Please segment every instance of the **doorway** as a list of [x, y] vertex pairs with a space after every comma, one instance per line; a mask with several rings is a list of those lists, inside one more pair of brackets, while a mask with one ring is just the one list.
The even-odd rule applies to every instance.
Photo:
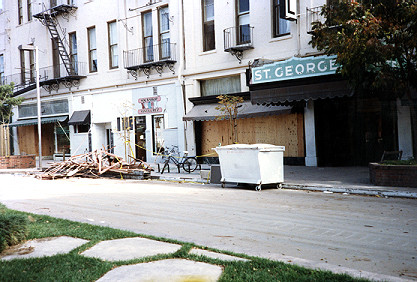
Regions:
[[353, 97], [349, 98], [340, 98], [315, 100], [315, 109], [316, 145], [319, 166], [366, 166], [370, 162], [376, 162], [380, 160], [384, 150], [387, 151], [393, 151], [398, 150], [396, 126], [396, 107], [394, 101], [381, 101], [376, 98], [368, 98]]
[[52, 60], [53, 66], [53, 72], [54, 78], [59, 78], [60, 76], [60, 60], [59, 49], [57, 41], [56, 40], [58, 39], [52, 39], [52, 56], [53, 62]]
[[146, 162], [146, 149], [145, 151], [146, 145], [146, 133], [145, 135], [146, 127], [146, 116], [139, 116], [135, 117], [135, 142], [136, 146], [135, 147], [135, 151], [136, 159], [139, 159]]

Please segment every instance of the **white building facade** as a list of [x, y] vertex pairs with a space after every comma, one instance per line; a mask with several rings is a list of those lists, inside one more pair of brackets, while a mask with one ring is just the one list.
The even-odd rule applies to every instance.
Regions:
[[39, 47], [39, 58], [42, 110], [42, 151], [44, 156], [59, 156], [63, 153], [76, 155], [97, 149], [106, 148], [125, 158], [133, 157], [151, 162], [162, 146], [177, 146], [182, 150], [185, 144], [182, 118], [184, 111], [181, 87], [175, 72], [179, 50], [176, 46], [179, 39], [178, 5], [171, 6], [167, 1], [93, 1], [39, 1], [19, 0], [15, 1], [3, 1], [3, 10], [0, 20], [5, 23], [5, 30], [1, 34], [3, 66], [3, 83], [15, 82], [15, 94], [26, 99], [15, 112], [12, 123], [15, 154], [37, 154], [36, 135], [36, 95], [33, 51], [20, 51], [17, 46], [30, 44]]
[[37, 154], [36, 109], [34, 52], [20, 50], [18, 46], [31, 44], [39, 48], [42, 112], [42, 155], [58, 157], [64, 153], [74, 155], [105, 147], [125, 158], [131, 157], [152, 162], [163, 148], [178, 146], [180, 151], [187, 150], [190, 155], [217, 157], [211, 148], [232, 143], [227, 121], [219, 120], [217, 96], [225, 94], [241, 96], [245, 100], [239, 110], [238, 123], [238, 143], [266, 143], [286, 146], [285, 163], [311, 166], [364, 165], [379, 158], [383, 151], [402, 150], [404, 159], [414, 156], [409, 106], [399, 101], [380, 101], [374, 98], [364, 99], [356, 97], [341, 77], [335, 73], [331, 58], [327, 58], [309, 45], [311, 22], [320, 19], [319, 10], [326, 0], [231, 0], [33, 0], [0, 0], [2, 4], [0, 18], [0, 72], [2, 84], [15, 83], [15, 94], [26, 99], [16, 110], [12, 121], [14, 154]]

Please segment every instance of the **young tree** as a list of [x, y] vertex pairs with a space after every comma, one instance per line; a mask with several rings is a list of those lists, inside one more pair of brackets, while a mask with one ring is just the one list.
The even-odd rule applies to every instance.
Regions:
[[219, 117], [218, 115], [218, 119], [227, 119], [229, 122], [232, 140], [233, 144], [238, 142], [237, 126], [237, 120], [238, 110], [241, 106], [240, 104], [244, 101], [242, 97], [238, 96], [226, 95], [219, 95], [221, 96], [217, 96], [220, 105], [215, 108], [223, 113]]
[[13, 84], [9, 84], [11, 85], [0, 85], [0, 124], [6, 124], [10, 122], [10, 119], [13, 114], [12, 109], [14, 106], [18, 106], [22, 103], [23, 99], [19, 97], [17, 98], [12, 96], [13, 92]]
[[328, 55], [337, 55], [337, 62], [340, 66], [338, 70], [348, 81], [357, 94], [364, 95], [371, 93], [382, 98], [405, 98], [409, 101], [414, 134], [417, 134], [417, 123], [416, 106], [413, 102], [411, 93], [417, 89], [417, 3], [413, 0], [363, 0], [359, 3], [351, 0], [342, 0], [340, 1], [333, 1], [328, 5], [323, 6], [321, 13], [325, 19], [324, 23], [318, 22], [313, 23], [312, 39], [310, 44]]

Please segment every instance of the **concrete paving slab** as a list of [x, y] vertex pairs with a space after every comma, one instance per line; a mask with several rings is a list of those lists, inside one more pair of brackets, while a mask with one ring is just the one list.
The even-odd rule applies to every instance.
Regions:
[[129, 260], [161, 254], [169, 254], [178, 251], [182, 246], [177, 244], [173, 244], [144, 238], [134, 237], [136, 238], [128, 238], [104, 241], [97, 244], [91, 248], [80, 254], [85, 256], [99, 258], [103, 260], [114, 261]]
[[229, 255], [223, 254], [205, 250], [194, 248], [189, 252], [191, 254], [205, 256], [211, 258], [223, 260], [228, 261], [250, 261], [247, 259], [241, 258]]
[[67, 253], [76, 248], [90, 241], [87, 240], [65, 236], [60, 236], [62, 237], [45, 238], [27, 241], [26, 243], [15, 246], [6, 250], [1, 254], [0, 253], [1, 260], [7, 260], [29, 258], [35, 258]]
[[217, 281], [221, 275], [223, 270], [220, 266], [199, 262], [182, 259], [168, 259], [159, 261], [138, 264], [134, 265], [122, 266], [110, 271], [97, 281], [103, 282], [108, 281], [162, 281], [166, 282], [191, 281], [207, 282], [212, 281]]

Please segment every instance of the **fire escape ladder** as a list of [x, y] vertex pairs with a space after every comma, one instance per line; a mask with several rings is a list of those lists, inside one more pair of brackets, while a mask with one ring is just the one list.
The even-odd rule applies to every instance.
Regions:
[[57, 27], [57, 24], [55, 23], [56, 19], [52, 16], [50, 14], [44, 13], [43, 17], [44, 21], [45, 24], [48, 29], [51, 36], [58, 49], [59, 55], [63, 63], [68, 74], [68, 75], [72, 75], [75, 74], [74, 68], [73, 67], [71, 63], [70, 57], [66, 49], [62, 39], [59, 34]]

